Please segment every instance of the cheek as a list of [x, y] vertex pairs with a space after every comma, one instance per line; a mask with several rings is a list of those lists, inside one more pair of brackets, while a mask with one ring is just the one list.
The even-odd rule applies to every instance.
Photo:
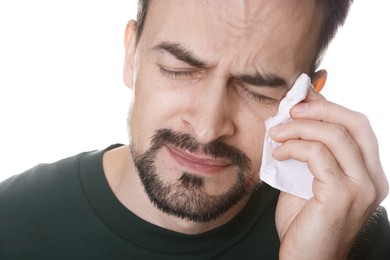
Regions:
[[247, 102], [241, 106], [241, 108], [236, 116], [237, 120], [237, 138], [239, 138], [236, 142], [236, 146], [243, 151], [250, 159], [252, 163], [252, 176], [257, 176], [261, 165], [263, 144], [264, 140], [265, 132], [265, 128], [264, 121], [270, 117], [276, 114], [278, 105], [277, 104], [271, 105], [267, 105], [251, 104]]
[[177, 125], [180, 118], [180, 114], [184, 113], [186, 108], [191, 100], [184, 91], [170, 89], [165, 87], [163, 82], [158, 78], [151, 75], [145, 75], [144, 77], [138, 76], [135, 86], [134, 97], [134, 101], [129, 113], [129, 129], [132, 141], [135, 143], [140, 151], [144, 151], [150, 147], [150, 138], [154, 135], [156, 130], [164, 128], [177, 129]]
[[140, 82], [136, 89], [133, 115], [136, 117], [138, 122], [142, 121], [143, 124], [147, 124], [148, 127], [158, 125], [163, 125], [166, 127], [172, 127], [171, 123], [172, 119], [185, 112], [187, 107], [193, 99], [191, 99], [191, 95], [188, 91], [177, 89], [171, 89], [166, 87], [163, 82], [156, 80], [157, 83], [151, 82]]

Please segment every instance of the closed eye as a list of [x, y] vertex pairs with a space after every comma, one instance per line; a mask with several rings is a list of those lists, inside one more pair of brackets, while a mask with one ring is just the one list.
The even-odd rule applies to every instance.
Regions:
[[202, 73], [198, 71], [182, 70], [177, 70], [179, 71], [173, 70], [169, 70], [165, 68], [161, 67], [160, 66], [160, 70], [161, 74], [168, 78], [172, 79], [187, 80], [197, 80], [201, 78], [202, 78]]
[[239, 84], [240, 91], [245, 94], [245, 95], [251, 99], [260, 103], [267, 104], [272, 104], [279, 101], [278, 99], [272, 98], [271, 97], [256, 93], [252, 91], [246, 86], [243, 84]]

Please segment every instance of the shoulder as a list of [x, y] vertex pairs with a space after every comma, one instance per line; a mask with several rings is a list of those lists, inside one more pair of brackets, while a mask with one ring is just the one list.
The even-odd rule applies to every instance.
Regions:
[[63, 200], [68, 201], [71, 199], [76, 200], [75, 196], [83, 196], [83, 190], [80, 178], [80, 173], [82, 170], [87, 171], [93, 171], [102, 170], [102, 157], [105, 152], [120, 145], [121, 144], [114, 144], [103, 150], [98, 150], [85, 152], [48, 164], [40, 164], [18, 175], [16, 175], [0, 183], [0, 208], [12, 208], [18, 207], [12, 205], [18, 205], [22, 208], [26, 208], [31, 205], [36, 205], [41, 204], [46, 206], [48, 202], [59, 203]]
[[28, 216], [33, 218], [37, 216], [42, 218], [45, 214], [53, 216], [54, 211], [60, 214], [67, 207], [71, 207], [80, 201], [84, 196], [82, 186], [80, 179], [80, 162], [92, 152], [86, 152], [48, 164], [40, 164], [18, 175], [16, 175], [0, 183], [0, 222], [8, 221], [11, 223], [17, 220], [22, 221]]
[[0, 183], [0, 202], [6, 199], [10, 199], [15, 196], [19, 197], [25, 195], [30, 196], [33, 194], [35, 195], [44, 189], [50, 189], [57, 185], [65, 185], [70, 179], [74, 178], [78, 170], [80, 158], [83, 154], [79, 154], [50, 164], [40, 164], [20, 174], [13, 176], [6, 180]]
[[[81, 236], [85, 225], [84, 218], [90, 210], [88, 201], [85, 197], [80, 178], [80, 166], [82, 161], [92, 153], [88, 152], [74, 156], [49, 164], [41, 164], [18, 175], [12, 177], [0, 183], [0, 258], [14, 259], [14, 256], [21, 256], [35, 259], [34, 254], [51, 254], [45, 249], [56, 247], [60, 249], [61, 241], [72, 243], [71, 233], [77, 236]], [[97, 160], [97, 156], [93, 156]]]

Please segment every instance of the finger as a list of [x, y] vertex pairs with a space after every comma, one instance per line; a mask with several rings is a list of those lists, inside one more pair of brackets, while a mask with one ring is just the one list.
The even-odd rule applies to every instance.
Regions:
[[[358, 112], [351, 110], [327, 100], [319, 93], [314, 90], [315, 89], [310, 88], [307, 96], [304, 101], [299, 103], [291, 109], [290, 113], [292, 118], [297, 119], [302, 118], [328, 122], [336, 124], [342, 125], [350, 131], [355, 131], [367, 132], [368, 129], [373, 135], [373, 132], [370, 126], [368, 119], [362, 114]], [[364, 129], [361, 129], [363, 125]]]
[[347, 176], [354, 178], [363, 178], [367, 173], [359, 148], [347, 131], [342, 126], [330, 123], [310, 120], [298, 119], [300, 120], [294, 120], [282, 125], [278, 128], [274, 128], [269, 132], [272, 139], [280, 143], [283, 143], [289, 140], [298, 139], [320, 143], [329, 149], [330, 152], [335, 159], [342, 170]]
[[351, 135], [361, 148], [365, 147], [365, 148], [370, 150], [370, 152], [378, 150], [377, 140], [367, 117], [360, 113], [346, 108], [326, 100], [321, 94], [312, 89], [310, 89], [304, 102], [302, 102], [293, 107], [290, 112], [291, 116], [295, 119], [308, 119], [327, 122], [343, 126]]
[[[303, 100], [306, 102], [308, 102], [318, 100], [326, 100], [324, 96], [318, 91], [317, 92], [316, 86], [311, 85], [313, 86], [310, 88], [309, 89], [305, 99]], [[322, 85], [321, 89], [323, 87]]]
[[[357, 187], [357, 185], [348, 185], [349, 180], [342, 172], [337, 162], [327, 147], [321, 143], [312, 141], [294, 140], [289, 140], [274, 150], [273, 155], [274, 158], [281, 161], [291, 159], [297, 160], [302, 162], [306, 162], [310, 170], [314, 177], [313, 184], [313, 192], [315, 197], [319, 200], [323, 202], [330, 199], [334, 201], [342, 202], [340, 200], [348, 199], [355, 196], [353, 195], [361, 191]], [[353, 194], [351, 195], [345, 195], [347, 194]]]
[[384, 199], [388, 192], [389, 186], [383, 169], [380, 160], [378, 144], [376, 137], [366, 116], [358, 112], [346, 108], [328, 101], [319, 93], [311, 89], [310, 89], [304, 102], [301, 102], [290, 111], [291, 115], [294, 119], [298, 119], [302, 118], [316, 120], [325, 122], [329, 122], [334, 124], [343, 126], [347, 131], [358, 146], [367, 169], [371, 178], [378, 188], [380, 200]]
[[[292, 159], [307, 163], [311, 171], [315, 177], [325, 180], [329, 175], [335, 175], [340, 170], [336, 161], [331, 153], [327, 147], [321, 143], [313, 141], [301, 140], [288, 140], [281, 145], [274, 149], [272, 155], [276, 160], [281, 161]], [[327, 172], [326, 175], [322, 175], [323, 172]]]

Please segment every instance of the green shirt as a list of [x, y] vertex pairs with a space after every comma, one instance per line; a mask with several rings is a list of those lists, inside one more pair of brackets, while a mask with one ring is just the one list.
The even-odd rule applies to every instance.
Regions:
[[[274, 221], [275, 208], [279, 192], [265, 184], [258, 190], [253, 193], [247, 205], [239, 214], [226, 224], [213, 230], [197, 235], [187, 235], [167, 230], [149, 223], [136, 216], [120, 203], [111, 190], [105, 178], [102, 165], [102, 156], [105, 151], [119, 145], [114, 145], [105, 150], [84, 153], [50, 164], [39, 165], [19, 175], [10, 178], [0, 184], [0, 259], [278, 259], [279, 242]], [[359, 245], [360, 251], [364, 248], [364, 253], [377, 258], [360, 258], [364, 259], [382, 259], [389, 250], [390, 233], [385, 213], [367, 233], [369, 238]], [[385, 243], [380, 241], [387, 239]]]

